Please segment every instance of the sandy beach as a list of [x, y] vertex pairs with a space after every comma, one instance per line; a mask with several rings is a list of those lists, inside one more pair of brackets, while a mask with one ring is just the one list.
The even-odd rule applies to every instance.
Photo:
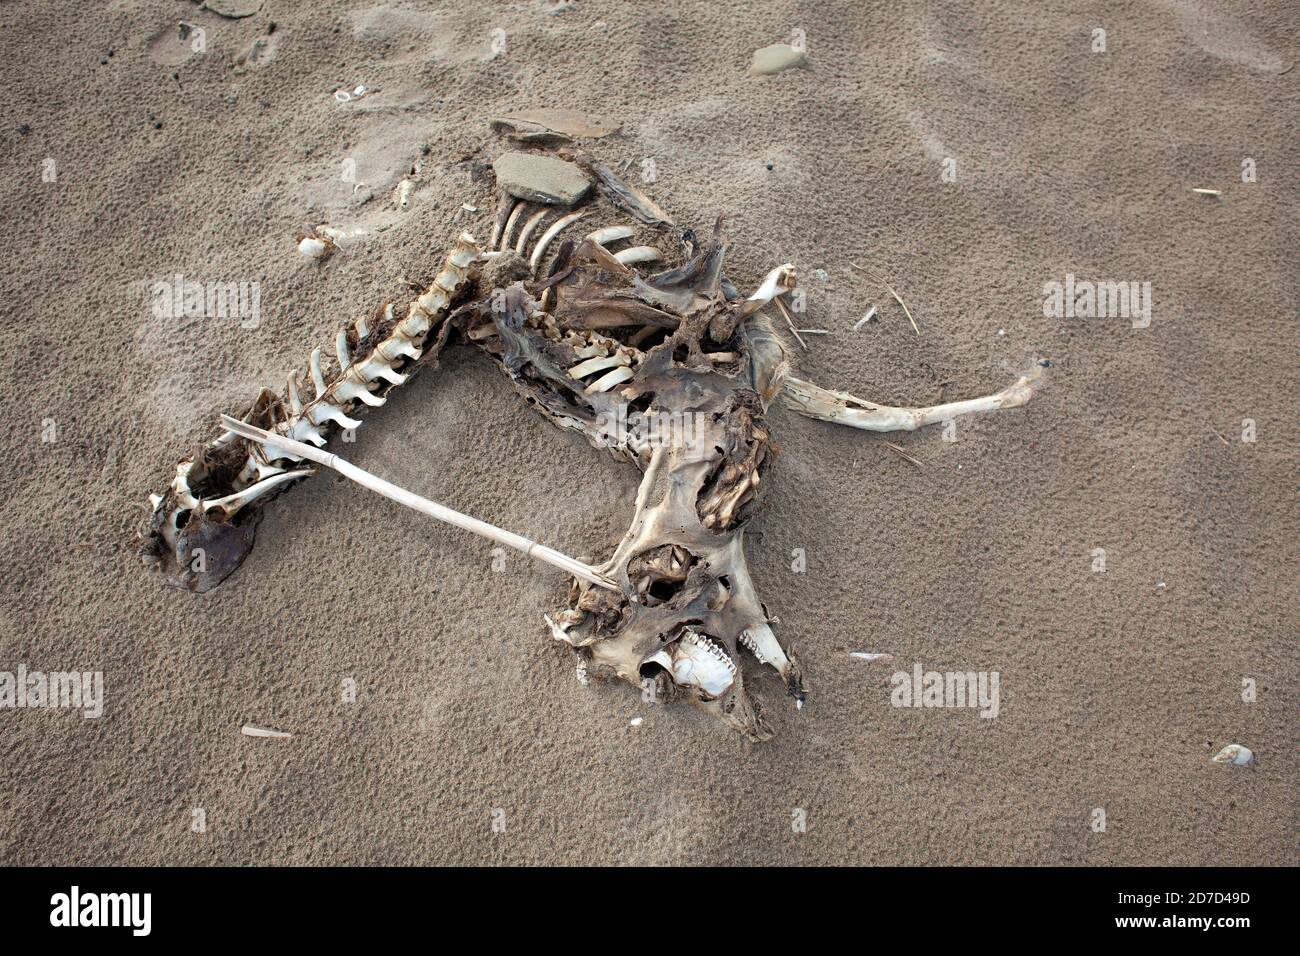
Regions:
[[[914, 3], [682, 2], [339, 3], [28, 0], [0, 5], [0, 58], [7, 64], [0, 281], [8, 353], [0, 462], [0, 671], [100, 673], [103, 711], [0, 704], [0, 864], [923, 864], [1294, 865], [1300, 843], [1297, 791], [1300, 427], [1286, 403], [1297, 382], [1299, 18], [1289, 2]], [[581, 149], [629, 169], [678, 223], [704, 231], [724, 215], [730, 279], [750, 290], [779, 262], [796, 265], [812, 334], [790, 347], [800, 377], [883, 404], [922, 406], [994, 393], [1041, 360], [1045, 385], [1024, 407], [884, 436], [770, 410], [779, 451], [747, 538], [748, 565], [781, 639], [799, 653], [809, 698], [798, 711], [770, 673], [748, 679], [776, 735], [754, 745], [688, 705], [649, 705], [627, 684], [585, 684], [542, 618], [566, 603], [564, 575], [513, 555], [496, 568], [489, 544], [320, 473], [267, 505], [249, 560], [219, 588], [202, 596], [167, 588], [136, 554], [149, 504], [192, 448], [354, 318], [430, 279], [460, 230], [489, 234], [497, 198], [490, 164], [513, 145], [488, 124], [502, 112], [579, 109], [622, 127]], [[608, 557], [632, 516], [638, 472], [530, 412], [492, 362], [461, 342], [371, 414], [341, 454], [403, 486], [592, 562]], [[185, 322], [158, 316], [159, 283], [255, 283], [257, 313]], [[997, 708], [898, 706], [899, 687], [916, 671], [997, 674]], [[1052, 287], [1110, 280], [1134, 289], [1133, 315], [1051, 315]], [[324, 264], [296, 253], [297, 236], [325, 222], [350, 237]], [[780, 42], [805, 48], [805, 65], [751, 76], [753, 51]], [[1254, 751], [1250, 768], [1210, 760], [1233, 742]], [[245, 724], [289, 732], [290, 740], [246, 737]]]

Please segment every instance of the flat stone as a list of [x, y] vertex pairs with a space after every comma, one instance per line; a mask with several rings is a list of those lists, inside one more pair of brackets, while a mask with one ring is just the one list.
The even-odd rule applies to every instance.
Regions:
[[550, 110], [518, 111], [491, 119], [493, 128], [521, 142], [531, 142], [564, 141], [577, 138], [601, 138], [619, 130], [619, 124], [591, 115], [569, 110]]
[[804, 66], [807, 62], [806, 51], [796, 50], [788, 44], [775, 44], [755, 51], [749, 70], [750, 75], [764, 75], [773, 74], [791, 68]]
[[592, 185], [581, 169], [573, 164], [554, 157], [517, 152], [502, 154], [493, 165], [499, 186], [508, 193], [523, 200], [550, 204], [571, 205], [583, 197]]

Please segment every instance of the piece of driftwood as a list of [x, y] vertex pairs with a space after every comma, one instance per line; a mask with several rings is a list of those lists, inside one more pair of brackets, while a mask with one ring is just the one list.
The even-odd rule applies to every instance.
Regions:
[[[435, 361], [454, 335], [490, 355], [532, 409], [641, 469], [642, 477], [631, 525], [608, 559], [592, 568], [545, 548], [543, 558], [575, 575], [567, 608], [546, 617], [552, 636], [578, 650], [590, 677], [612, 676], [653, 691], [659, 699], [685, 698], [754, 740], [771, 735], [755, 701], [745, 690], [744, 656], [773, 670], [798, 703], [805, 694], [798, 660], [777, 638], [747, 568], [742, 540], [775, 454], [766, 412], [778, 397], [802, 415], [875, 431], [910, 429], [959, 415], [1014, 407], [1028, 401], [1042, 371], [1038, 366], [998, 394], [925, 408], [885, 407], [790, 376], [788, 352], [769, 320], [768, 309], [797, 285], [789, 263], [772, 269], [746, 297], [723, 276], [726, 248], [719, 223], [707, 237], [673, 227], [667, 213], [612, 169], [566, 151], [598, 186], [576, 209], [533, 204], [502, 196], [487, 246], [463, 232], [434, 279], [400, 317], [390, 301], [338, 331], [331, 360], [318, 348], [310, 354], [306, 381], [294, 370], [280, 393], [265, 389], [217, 438], [181, 461], [167, 490], [151, 497], [151, 520], [143, 535], [143, 556], [177, 586], [200, 592], [215, 587], [238, 567], [252, 547], [260, 510], [270, 498], [313, 472], [309, 461], [340, 467], [338, 458], [303, 451], [324, 446], [338, 430], [354, 428], [417, 370]], [[538, 545], [420, 498], [363, 473], [351, 478], [420, 510], [538, 554]], [[671, 265], [651, 274], [636, 266], [659, 259]]]

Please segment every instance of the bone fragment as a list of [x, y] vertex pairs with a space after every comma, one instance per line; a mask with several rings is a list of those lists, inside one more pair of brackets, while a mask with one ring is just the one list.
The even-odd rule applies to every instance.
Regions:
[[567, 214], [557, 219], [540, 237], [530, 259], [530, 271], [535, 274], [549, 243], [563, 230], [572, 223], [583, 217], [586, 213], [580, 211]]
[[250, 724], [246, 724], [241, 729], [241, 733], [245, 736], [259, 738], [288, 739], [293, 736], [291, 733], [265, 728], [258, 727]]
[[621, 251], [615, 254], [614, 258], [621, 263], [627, 265], [643, 262], [658, 261], [661, 257], [659, 250], [651, 246], [638, 246]]
[[1036, 365], [1032, 371], [998, 393], [978, 398], [921, 408], [894, 407], [875, 404], [846, 393], [832, 391], [793, 377], [786, 378], [782, 397], [787, 407], [805, 416], [871, 431], [911, 431], [922, 426], [948, 420], [963, 415], [1016, 407], [1026, 403], [1040, 383], [1041, 367]]
[[623, 225], [617, 225], [598, 229], [588, 234], [585, 238], [601, 245], [631, 237], [635, 231], [634, 227]]
[[345, 477], [381, 495], [415, 510], [541, 560], [589, 583], [616, 591], [621, 590], [614, 581], [591, 567], [550, 548], [424, 498], [377, 477], [335, 455], [316, 448], [263, 430], [223, 414], [222, 422], [228, 429], [245, 438], [263, 445], [276, 458], [290, 454], [336, 470]]

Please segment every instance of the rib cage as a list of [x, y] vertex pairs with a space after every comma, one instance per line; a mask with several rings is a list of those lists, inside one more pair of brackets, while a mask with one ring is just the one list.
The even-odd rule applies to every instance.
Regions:
[[[487, 251], [469, 233], [462, 233], [431, 285], [412, 302], [405, 318], [395, 323], [391, 303], [339, 330], [334, 341], [335, 362], [327, 366], [320, 347], [313, 350], [308, 359], [309, 398], [298, 369], [291, 372], [281, 392], [264, 389], [241, 418], [289, 438], [323, 447], [334, 432], [359, 427], [361, 406], [380, 407], [390, 390], [405, 383], [417, 362], [442, 348], [452, 327], [445, 320], [452, 305], [471, 285], [475, 268], [512, 255], [528, 264], [515, 266], [530, 278], [555, 265], [558, 250], [577, 224], [593, 225], [596, 218], [613, 218], [616, 210], [596, 197], [572, 208], [525, 202], [506, 196], [502, 201]], [[146, 563], [162, 565], [170, 583], [202, 592], [214, 587], [239, 564], [252, 542], [252, 529], [259, 517], [254, 506], [315, 472], [313, 468], [294, 467], [301, 459], [288, 452], [274, 454], [227, 431], [177, 464], [174, 478], [164, 493], [150, 495], [151, 517], [141, 550]], [[568, 333], [580, 361], [572, 371], [593, 394], [609, 390], [629, 378], [642, 353], [598, 332]], [[620, 244], [638, 234], [637, 225], [619, 223], [586, 230], [585, 236], [602, 243]], [[663, 256], [654, 245], [630, 245], [614, 255], [622, 261], [651, 262]], [[490, 325], [469, 331], [469, 338], [492, 350], [481, 338], [495, 329]], [[640, 449], [625, 449], [613, 440], [606, 446], [637, 461]], [[200, 566], [192, 566], [195, 552], [201, 554]], [[216, 558], [214, 566], [203, 567], [209, 557]]]

